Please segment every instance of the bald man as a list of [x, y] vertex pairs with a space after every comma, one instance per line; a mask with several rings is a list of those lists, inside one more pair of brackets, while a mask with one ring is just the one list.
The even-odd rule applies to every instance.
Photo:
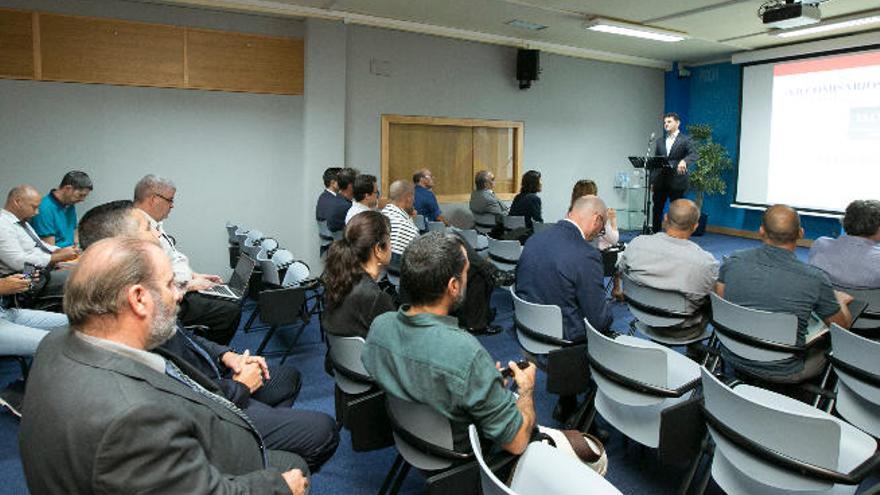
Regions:
[[[71, 260], [77, 256], [77, 249], [72, 246], [61, 248], [47, 244], [41, 240], [28, 221], [38, 213], [42, 195], [31, 185], [19, 185], [9, 191], [4, 208], [0, 212], [0, 277], [23, 272], [26, 264], [38, 267], [51, 269], [55, 263]], [[66, 272], [57, 272], [45, 277], [49, 280], [40, 293], [46, 295], [62, 294]]]
[[[797, 345], [804, 345], [809, 329], [834, 323], [848, 329], [852, 321], [848, 306], [853, 298], [844, 292], [835, 291], [827, 275], [821, 270], [797, 259], [795, 252], [797, 241], [804, 236], [797, 212], [786, 205], [773, 205], [765, 211], [759, 233], [764, 243], [759, 247], [732, 253], [721, 267], [715, 293], [731, 302], [745, 307], [767, 311], [793, 313], [798, 319]], [[780, 383], [798, 383], [815, 377], [824, 370], [827, 346], [815, 345], [806, 356], [761, 363], [743, 360], [725, 351], [725, 360], [738, 369]], [[812, 316], [813, 312], [822, 321], [816, 321]]]
[[[679, 199], [672, 202], [663, 221], [665, 232], [652, 235], [640, 235], [628, 244], [626, 250], [621, 253], [619, 263], [620, 272], [639, 284], [657, 289], [680, 292], [685, 295], [688, 301], [688, 312], [695, 312], [706, 303], [708, 295], [714, 288], [718, 274], [719, 264], [712, 255], [689, 239], [698, 226], [700, 212], [695, 203], [687, 199]], [[689, 336], [679, 328], [674, 336], [685, 338]], [[700, 334], [701, 327], [691, 329], [693, 334]]]
[[558, 305], [562, 311], [565, 338], [569, 340], [585, 340], [586, 331], [583, 319], [587, 318], [593, 327], [601, 331], [608, 330], [612, 321], [612, 315], [606, 304], [603, 283], [603, 266], [600, 252], [589, 243], [603, 230], [606, 221], [607, 209], [604, 202], [596, 196], [588, 195], [577, 199], [567, 217], [553, 226], [530, 237], [523, 249], [516, 269], [516, 292], [524, 300], [535, 303]]
[[291, 454], [266, 450], [262, 439], [244, 414], [222, 398], [212, 382], [184, 362], [150, 352], [175, 334], [177, 305], [181, 297], [168, 256], [157, 244], [139, 239], [112, 238], [92, 244], [70, 276], [64, 306], [72, 331], [51, 333], [39, 346], [30, 375], [20, 434], [21, 459], [31, 493], [229, 493], [304, 494], [307, 484], [305, 462]]

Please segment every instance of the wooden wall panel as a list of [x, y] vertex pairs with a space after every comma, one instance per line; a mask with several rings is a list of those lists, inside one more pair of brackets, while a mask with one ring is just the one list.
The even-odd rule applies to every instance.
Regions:
[[474, 174], [480, 170], [489, 170], [495, 175], [495, 190], [496, 194], [509, 193], [515, 193], [518, 186], [518, 179], [515, 175], [515, 144], [514, 139], [515, 129], [477, 127], [473, 128], [474, 136]]
[[279, 38], [190, 29], [187, 33], [187, 51], [188, 87], [193, 88], [295, 95], [303, 95], [303, 78], [304, 45], [302, 39]]
[[29, 12], [0, 9], [0, 77], [30, 79], [34, 77], [34, 52], [33, 13]]
[[471, 174], [473, 155], [473, 135], [470, 128], [447, 126], [417, 125], [404, 125], [392, 124], [390, 128], [389, 151], [389, 180], [410, 179], [414, 171], [425, 167], [432, 171], [435, 182], [434, 193], [440, 196], [460, 195], [464, 192], [470, 191], [473, 178]]
[[39, 14], [40, 19], [42, 72], [43, 79], [50, 80], [166, 87], [182, 87], [184, 83], [184, 28], [160, 25], [49, 14]]

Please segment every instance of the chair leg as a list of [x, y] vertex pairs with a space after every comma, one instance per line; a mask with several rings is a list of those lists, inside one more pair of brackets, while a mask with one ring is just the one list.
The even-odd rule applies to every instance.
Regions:
[[695, 457], [692, 463], [689, 467], [683, 480], [678, 492], [679, 495], [686, 495], [690, 487], [692, 486], [694, 478], [705, 453], [708, 447], [708, 434], [704, 436], [704, 437], [701, 443], [701, 447], [699, 452]]
[[287, 358], [293, 350], [297, 343], [299, 339], [304, 332], [306, 325], [304, 322], [300, 327], [294, 338], [292, 342], [286, 351], [280, 363], [282, 366]]
[[588, 431], [593, 422], [596, 413], [594, 405], [596, 390], [594, 387], [588, 393], [584, 400], [579, 406], [572, 417], [570, 423], [574, 429], [584, 432]]
[[399, 453], [395, 459], [394, 463], [386, 476], [382, 486], [379, 491], [377, 495], [385, 495], [390, 487], [392, 482], [394, 481], [399, 470], [401, 466], [404, 461], [401, 455]]
[[410, 470], [411, 466], [409, 463], [404, 463], [395, 481], [393, 486], [391, 488], [390, 495], [397, 495], [401, 489], [402, 485], [408, 474]]
[[707, 462], [706, 466], [705, 466], [703, 475], [698, 484], [696, 493], [693, 495], [703, 495], [705, 492], [711, 477], [711, 472], [712, 460], [714, 453], [714, 444], [709, 443], [706, 454]]
[[277, 327], [273, 325], [265, 335], [260, 344], [255, 354], [255, 355], [262, 356], [266, 346], [276, 331]]
[[248, 319], [244, 327], [244, 332], [247, 333], [249, 332], [258, 315], [259, 315], [259, 307], [257, 307], [251, 314]]

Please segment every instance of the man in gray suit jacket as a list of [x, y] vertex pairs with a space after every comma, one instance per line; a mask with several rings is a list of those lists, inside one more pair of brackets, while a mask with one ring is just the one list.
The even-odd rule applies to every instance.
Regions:
[[169, 259], [159, 247], [143, 240], [114, 238], [97, 242], [86, 251], [67, 281], [64, 306], [72, 330], [46, 337], [37, 350], [26, 393], [20, 435], [21, 458], [31, 493], [233, 493], [304, 494], [308, 485], [306, 463], [293, 454], [266, 451], [260, 436], [241, 411], [220, 396], [211, 381], [182, 361], [149, 352], [173, 334], [179, 297]]
[[501, 202], [493, 192], [495, 176], [489, 171], [485, 170], [480, 170], [475, 176], [475, 184], [476, 188], [472, 193], [470, 198], [469, 207], [473, 214], [494, 214], [496, 217], [496, 222], [500, 223], [503, 216], [507, 214], [508, 207]]

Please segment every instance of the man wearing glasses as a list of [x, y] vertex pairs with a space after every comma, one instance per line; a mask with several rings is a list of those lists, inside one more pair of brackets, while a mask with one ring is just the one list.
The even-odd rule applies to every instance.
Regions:
[[199, 294], [198, 292], [223, 281], [219, 276], [194, 272], [186, 255], [176, 248], [174, 238], [164, 231], [163, 221], [167, 218], [174, 206], [176, 187], [171, 180], [150, 174], [142, 178], [136, 185], [134, 193], [134, 205], [148, 215], [151, 224], [159, 233], [161, 246], [171, 259], [176, 282], [187, 291], [180, 306], [180, 320], [185, 325], [205, 325], [210, 329], [206, 337], [222, 345], [227, 345], [235, 334], [240, 318], [240, 308], [237, 301], [228, 301]]

